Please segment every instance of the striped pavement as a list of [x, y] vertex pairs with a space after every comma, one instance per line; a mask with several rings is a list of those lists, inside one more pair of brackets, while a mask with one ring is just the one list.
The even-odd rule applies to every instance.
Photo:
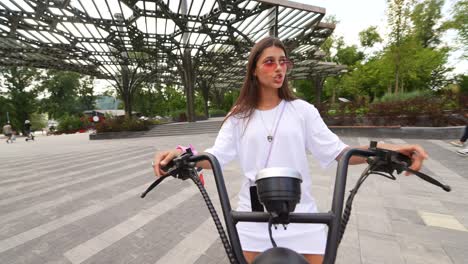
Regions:
[[[176, 263], [228, 263], [212, 220], [197, 189], [191, 182], [171, 179], [164, 182], [144, 199], [138, 197], [153, 180], [150, 163], [155, 151], [192, 143], [202, 150], [214, 142], [215, 134], [207, 134], [90, 141], [85, 134], [48, 137], [38, 136], [36, 142], [18, 141], [14, 144], [0, 146], [0, 263], [74, 263], [148, 263], [153, 264]], [[420, 140], [386, 139], [389, 143], [419, 143], [428, 150], [430, 156], [422, 170], [453, 186], [453, 192], [447, 193], [414, 177], [397, 176], [399, 180], [393, 181], [379, 177], [369, 177], [357, 195], [344, 239], [339, 251], [337, 263], [466, 263], [468, 243], [468, 159], [455, 154], [455, 148], [440, 140]], [[312, 191], [322, 212], [330, 208], [336, 166], [323, 170], [312, 158], [308, 164], [313, 174]], [[235, 208], [241, 180], [239, 165], [235, 162], [224, 168], [225, 178], [232, 204]], [[205, 172], [206, 187], [222, 219], [215, 183], [210, 172]], [[354, 185], [364, 165], [349, 167], [348, 189]], [[370, 138], [344, 138], [349, 145], [367, 145]]]

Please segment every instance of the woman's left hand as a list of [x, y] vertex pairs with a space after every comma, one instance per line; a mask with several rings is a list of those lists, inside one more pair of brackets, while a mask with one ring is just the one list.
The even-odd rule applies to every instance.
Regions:
[[[423, 161], [429, 157], [426, 151], [419, 145], [414, 144], [404, 145], [399, 145], [387, 144], [383, 143], [385, 144], [378, 144], [378, 147], [387, 149], [397, 151], [411, 158], [412, 162], [412, 164], [409, 168], [413, 170], [418, 171], [422, 168]], [[405, 174], [407, 176], [412, 174], [406, 171]]]

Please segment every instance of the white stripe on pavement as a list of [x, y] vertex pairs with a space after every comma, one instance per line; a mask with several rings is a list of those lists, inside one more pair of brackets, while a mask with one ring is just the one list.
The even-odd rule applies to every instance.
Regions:
[[[452, 152], [456, 152], [456, 150], [460, 149], [460, 147], [457, 147], [452, 145], [447, 142], [440, 140], [427, 140], [430, 142], [443, 148]], [[453, 153], [455, 154], [457, 153]]]
[[[35, 177], [28, 174], [31, 171], [27, 170], [23, 171], [18, 174], [22, 174], [26, 173], [27, 175], [23, 176], [11, 175], [10, 179], [0, 181], [0, 185], [8, 183], [16, 183], [16, 185], [8, 185], [0, 188], [0, 193], [4, 192], [8, 190], [14, 189], [18, 186], [22, 188], [23, 187], [31, 185], [35, 185], [44, 182], [50, 182], [51, 179], [58, 179], [63, 177], [63, 175], [59, 175], [52, 177], [45, 178], [44, 175], [48, 175], [51, 173], [62, 170], [67, 167], [62, 166], [56, 169], [52, 169], [37, 171], [43, 168], [35, 168]], [[105, 157], [100, 159], [96, 159], [85, 162], [80, 161], [79, 165], [72, 165], [68, 168], [76, 174], [78, 172], [75, 168], [81, 169], [81, 172], [86, 171], [94, 170], [95, 167], [93, 165], [92, 167], [88, 166], [94, 163], [105, 165], [119, 163], [117, 162], [106, 162], [106, 161], [115, 159], [115, 157], [111, 156], [109, 157]], [[125, 153], [133, 155], [143, 151], [140, 149]], [[35, 181], [32, 180], [39, 177], [39, 180]], [[68, 161], [61, 164], [70, 164]], [[122, 156], [118, 157], [121, 158]], [[46, 167], [52, 167], [48, 166]]]
[[[199, 227], [189, 234], [156, 262], [156, 264], [174, 263], [183, 264], [191, 264], [196, 262], [203, 254], [216, 240], [219, 236], [213, 220], [210, 214], [210, 217], [202, 223]], [[209, 173], [205, 173], [205, 187], [208, 193], [217, 194], [217, 189], [212, 171], [209, 171]], [[230, 180], [231, 189], [236, 190], [240, 189], [242, 179], [241, 177], [237, 177]], [[219, 216], [222, 217], [222, 210], [219, 199], [214, 199], [212, 202]], [[238, 196], [238, 192], [236, 195], [231, 196], [230, 199], [231, 205]], [[225, 230], [226, 230], [225, 225], [223, 225]]]
[[[123, 150], [127, 150], [130, 148], [124, 148], [121, 146], [116, 147], [114, 146], [111, 147], [107, 146], [106, 147], [94, 148], [90, 151], [84, 151], [80, 150], [64, 153], [59, 153], [51, 155], [43, 154], [40, 156], [36, 156], [32, 158], [12, 158], [13, 162], [9, 163], [4, 163], [0, 164], [0, 168], [3, 172], [3, 170], [15, 172], [16, 167], [28, 167], [47, 164], [52, 161], [56, 161], [69, 160], [73, 158], [80, 157], [85, 157], [103, 154], [115, 151]], [[139, 149], [135, 147], [131, 148]]]
[[[214, 221], [211, 216], [202, 223], [199, 227], [189, 234], [180, 242], [157, 261], [156, 264], [174, 263], [183, 264], [191, 264], [195, 262], [216, 240], [219, 236], [218, 232], [214, 223]], [[212, 203], [215, 205], [219, 217], [222, 212], [219, 203]]]
[[[151, 175], [153, 173], [151, 169], [147, 171], [140, 171], [121, 178], [117, 178], [116, 180], [106, 182], [98, 184], [80, 191], [72, 193], [68, 193], [67, 195], [51, 201], [44, 202], [37, 204], [31, 206], [23, 209], [2, 215], [0, 219], [0, 224], [22, 217], [35, 212], [43, 210], [50, 207], [57, 207], [62, 204], [67, 202], [72, 201], [96, 191], [115, 185], [145, 174]], [[136, 164], [135, 167], [136, 167], [140, 164]]]
[[45, 156], [47, 155], [32, 158], [32, 159], [27, 161], [22, 159], [16, 162], [5, 166], [7, 168], [0, 168], [0, 169], [9, 173], [13, 173], [20, 174], [17, 171], [18, 167], [25, 169], [30, 169], [31, 166], [33, 169], [38, 166], [45, 165], [49, 164], [53, 162], [54, 163], [66, 161], [76, 161], [76, 157], [87, 157], [85, 158], [92, 157], [97, 156], [97, 157], [120, 150], [121, 150], [121, 147], [115, 147], [111, 149], [107, 149], [95, 150], [92, 152], [74, 152], [70, 153], [51, 156]]
[[112, 228], [89, 240], [64, 253], [64, 256], [74, 264], [81, 263], [128, 235], [165, 213], [174, 208], [198, 192], [198, 190], [192, 186], [191, 186], [163, 200], [156, 205], [148, 209], [142, 211], [136, 215]]
[[195, 262], [216, 240], [219, 237], [213, 219], [210, 217], [205, 221], [196, 229], [192, 232], [155, 263], [158, 264], [175, 263], [180, 264], [191, 264]]
[[[52, 191], [78, 183], [84, 182], [112, 173], [117, 173], [125, 169], [132, 168], [136, 165], [141, 165], [149, 162], [146, 160], [143, 161], [137, 162], [130, 165], [120, 167], [90, 176], [85, 177], [81, 177], [75, 180], [71, 180], [61, 184], [57, 184], [46, 188], [35, 191], [29, 192], [9, 198], [2, 199], [0, 202], [0, 206], [16, 202], [20, 200], [41, 195]], [[117, 161], [113, 163], [108, 163], [105, 165], [121, 163], [123, 161]], [[66, 176], [80, 174], [80, 171], [72, 173]], [[140, 155], [131, 159], [135, 159], [149, 154], [145, 153], [147, 154]]]
[[0, 241], [0, 253], [4, 252], [46, 234], [64, 226], [84, 218], [97, 213], [120, 203], [141, 193], [148, 184], [144, 184], [106, 200], [79, 210], [59, 218], [47, 223], [31, 229], [9, 238]]

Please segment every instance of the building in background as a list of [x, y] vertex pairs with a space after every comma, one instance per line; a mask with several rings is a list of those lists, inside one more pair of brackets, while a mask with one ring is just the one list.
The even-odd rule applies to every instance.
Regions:
[[119, 109], [119, 105], [122, 106], [123, 106], [123, 101], [112, 96], [107, 96], [101, 95], [103, 96], [97, 96], [95, 102], [96, 109], [107, 110], [115, 110]]

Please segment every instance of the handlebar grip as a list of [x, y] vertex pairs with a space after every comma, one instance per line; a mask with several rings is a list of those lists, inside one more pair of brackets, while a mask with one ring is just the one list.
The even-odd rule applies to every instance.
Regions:
[[412, 165], [412, 161], [410, 157], [401, 153], [397, 152], [396, 153], [396, 159], [401, 162], [403, 162], [406, 167], [410, 167]]
[[161, 170], [165, 171], [163, 172], [168, 172], [171, 168], [175, 166], [174, 162], [172, 159], [167, 165], [163, 166], [161, 166]]

